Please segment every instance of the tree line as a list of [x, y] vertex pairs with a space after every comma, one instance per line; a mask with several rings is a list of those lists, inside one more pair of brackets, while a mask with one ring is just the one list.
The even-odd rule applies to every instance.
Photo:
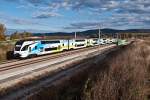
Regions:
[[10, 40], [19, 39], [24, 39], [32, 36], [32, 33], [24, 31], [25, 32], [16, 32], [18, 31], [14, 32], [14, 33], [10, 35]]
[[[149, 34], [135, 33], [118, 33], [115, 37], [122, 38], [120, 39], [132, 38], [132, 37], [136, 38], [140, 38], [149, 37], [150, 35]], [[10, 40], [20, 39], [24, 39], [32, 36], [32, 33], [24, 31], [25, 32], [19, 32], [17, 31], [13, 33], [9, 36]], [[6, 40], [6, 36], [5, 33], [6, 29], [5, 25], [0, 23], [0, 41], [5, 41]], [[108, 35], [101, 34], [101, 38], [110, 38], [115, 36], [113, 35], [115, 34], [106, 34]], [[96, 36], [90, 36], [93, 37], [98, 37]]]

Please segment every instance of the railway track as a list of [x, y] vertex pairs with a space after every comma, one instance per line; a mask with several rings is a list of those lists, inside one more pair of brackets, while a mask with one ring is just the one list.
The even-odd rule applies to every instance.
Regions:
[[[88, 67], [86, 66], [80, 67], [82, 66], [78, 65], [70, 67], [62, 68], [63, 65], [61, 65], [61, 66], [59, 64], [63, 63], [62, 61], [58, 64], [60, 67], [56, 68], [55, 70], [58, 70], [58, 72], [56, 71], [56, 73], [53, 73], [51, 78], [42, 82], [37, 85], [34, 85], [30, 87], [26, 88], [24, 88], [24, 90], [20, 92], [21, 91], [15, 91], [15, 93], [10, 92], [10, 94], [5, 97], [7, 98], [3, 97], [5, 98], [4, 100], [6, 99], [7, 100], [14, 98], [18, 97], [17, 96], [21, 97], [25, 94], [29, 93], [33, 93], [33, 91], [38, 91], [38, 89], [38, 88], [42, 86], [47, 86], [45, 85], [56, 81], [61, 79], [61, 78], [66, 76], [66, 77], [74, 73], [78, 70], [82, 70]], [[106, 53], [106, 50], [108, 53], [108, 50], [111, 51], [109, 50], [110, 48], [111, 47], [107, 48], [107, 47], [102, 49], [98, 49], [98, 47], [95, 47], [96, 48], [91, 48], [90, 52], [91, 51], [95, 51], [93, 52], [91, 52], [89, 57], [89, 54], [88, 56], [86, 55], [90, 53], [87, 53], [83, 55], [81, 55], [74, 59], [72, 59], [64, 60], [64, 62], [67, 62], [71, 60], [75, 61], [73, 60], [77, 59], [76, 60], [80, 58], [82, 59], [84, 58], [88, 58], [93, 57], [99, 54], [101, 54], [98, 56], [102, 57], [102, 55]], [[70, 54], [70, 57], [73, 52], [69, 52], [71, 53], [67, 53], [67, 55]], [[48, 66], [47, 68], [45, 67], [43, 67], [42, 70], [46, 69], [47, 71]], [[77, 53], [81, 52], [81, 50], [77, 51], [79, 52], [75, 52]], [[87, 49], [82, 50], [85, 51], [87, 51]], [[97, 48], [97, 50], [93, 50], [91, 49], [96, 49]], [[53, 69], [52, 67], [48, 67], [51, 69], [51, 68]], [[61, 58], [64, 56], [63, 54]], [[84, 56], [83, 58], [80, 56]], [[55, 67], [52, 65], [51, 65], [51, 66]], [[87, 63], [89, 62], [84, 62]], [[57, 63], [56, 65], [57, 67]], [[35, 90], [36, 88], [37, 90]]]
[[0, 65], [5, 64], [6, 64], [19, 61], [19, 59], [12, 59], [14, 60], [10, 60], [2, 61], [1, 60]]
[[87, 51], [85, 50], [100, 48], [98, 46], [94, 47], [84, 48], [81, 49], [69, 51], [56, 54], [48, 55], [35, 58], [31, 59], [21, 60], [16, 60], [18, 61], [14, 60], [16, 62], [10, 61], [10, 63], [5, 63], [0, 65], [0, 72], [16, 68], [21, 67], [23, 66], [32, 64], [40, 62], [45, 61], [56, 58], [61, 57], [68, 55], [76, 54], [80, 52]]
[[82, 49], [76, 51], [75, 49], [75, 51], [65, 52], [62, 54], [58, 54], [54, 56], [55, 55], [51, 56], [41, 57], [40, 59], [34, 58], [34, 60], [30, 59], [26, 61], [24, 61], [20, 63], [10, 64], [8, 65], [4, 64], [5, 66], [0, 65], [0, 84], [5, 83], [12, 80], [12, 81], [16, 79], [19, 79], [27, 75], [31, 75], [33, 73], [41, 71], [47, 68], [50, 68], [51, 71], [53, 71], [57, 69], [61, 68], [61, 66], [55, 67], [53, 66], [60, 64], [65, 64], [65, 62], [76, 61], [80, 59], [88, 58], [89, 56], [94, 55], [93, 53], [105, 51], [105, 50], [113, 47], [115, 47], [111, 45], [109, 46], [104, 46], [100, 48], [98, 45], [98, 47], [94, 47]]
[[[11, 63], [19, 61], [23, 61], [27, 59], [13, 59], [11, 60], [5, 60], [0, 62], [0, 65], [5, 64]], [[51, 53], [52, 54], [48, 54], [35, 57], [38, 58], [39, 58], [43, 56], [56, 55], [56, 53]], [[57, 53], [58, 54], [64, 53], [69, 51], [64, 51], [62, 52]], [[72, 49], [74, 50], [71, 51], [76, 51], [80, 49]], [[81, 48], [81, 49], [85, 49], [86, 48]], [[30, 59], [32, 58], [27, 58]]]

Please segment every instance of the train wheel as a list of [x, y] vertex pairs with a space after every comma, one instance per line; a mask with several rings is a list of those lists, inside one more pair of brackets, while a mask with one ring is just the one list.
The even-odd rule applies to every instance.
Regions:
[[29, 56], [29, 58], [33, 58], [37, 57], [37, 54], [33, 54]]

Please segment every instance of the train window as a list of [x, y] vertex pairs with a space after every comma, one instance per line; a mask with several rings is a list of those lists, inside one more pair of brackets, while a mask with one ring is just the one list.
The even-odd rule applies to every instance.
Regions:
[[59, 44], [58, 49], [61, 49], [61, 46]]
[[31, 52], [31, 47], [29, 47], [29, 52]]
[[57, 50], [57, 47], [53, 47], [55, 48], [45, 48], [45, 51], [48, 51]]
[[28, 50], [28, 46], [30, 45], [25, 45], [22, 49], [21, 51], [25, 51]]
[[40, 47], [40, 52], [43, 52], [43, 47]]
[[84, 46], [84, 44], [76, 44], [76, 47]]
[[17, 47], [16, 45], [15, 50], [16, 51], [20, 51], [21, 47]]
[[35, 49], [37, 49], [37, 46], [35, 46]]
[[96, 42], [92, 43], [95, 44], [99, 44]]
[[24, 41], [22, 40], [18, 41], [17, 41], [15, 45], [22, 45]]
[[41, 44], [47, 44], [56, 43], [60, 43], [60, 41], [41, 41]]
[[86, 40], [74, 40], [77, 42], [84, 42]]

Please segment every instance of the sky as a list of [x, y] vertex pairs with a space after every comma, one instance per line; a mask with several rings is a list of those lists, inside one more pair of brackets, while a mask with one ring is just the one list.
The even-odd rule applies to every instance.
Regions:
[[0, 23], [5, 24], [5, 25], [7, 29], [13, 29], [32, 30], [36, 31], [40, 30], [52, 32], [67, 32], [80, 31], [92, 29], [96, 29], [100, 27], [103, 28], [124, 29], [139, 29], [143, 28], [146, 29], [150, 29], [150, 0], [0, 0]]

